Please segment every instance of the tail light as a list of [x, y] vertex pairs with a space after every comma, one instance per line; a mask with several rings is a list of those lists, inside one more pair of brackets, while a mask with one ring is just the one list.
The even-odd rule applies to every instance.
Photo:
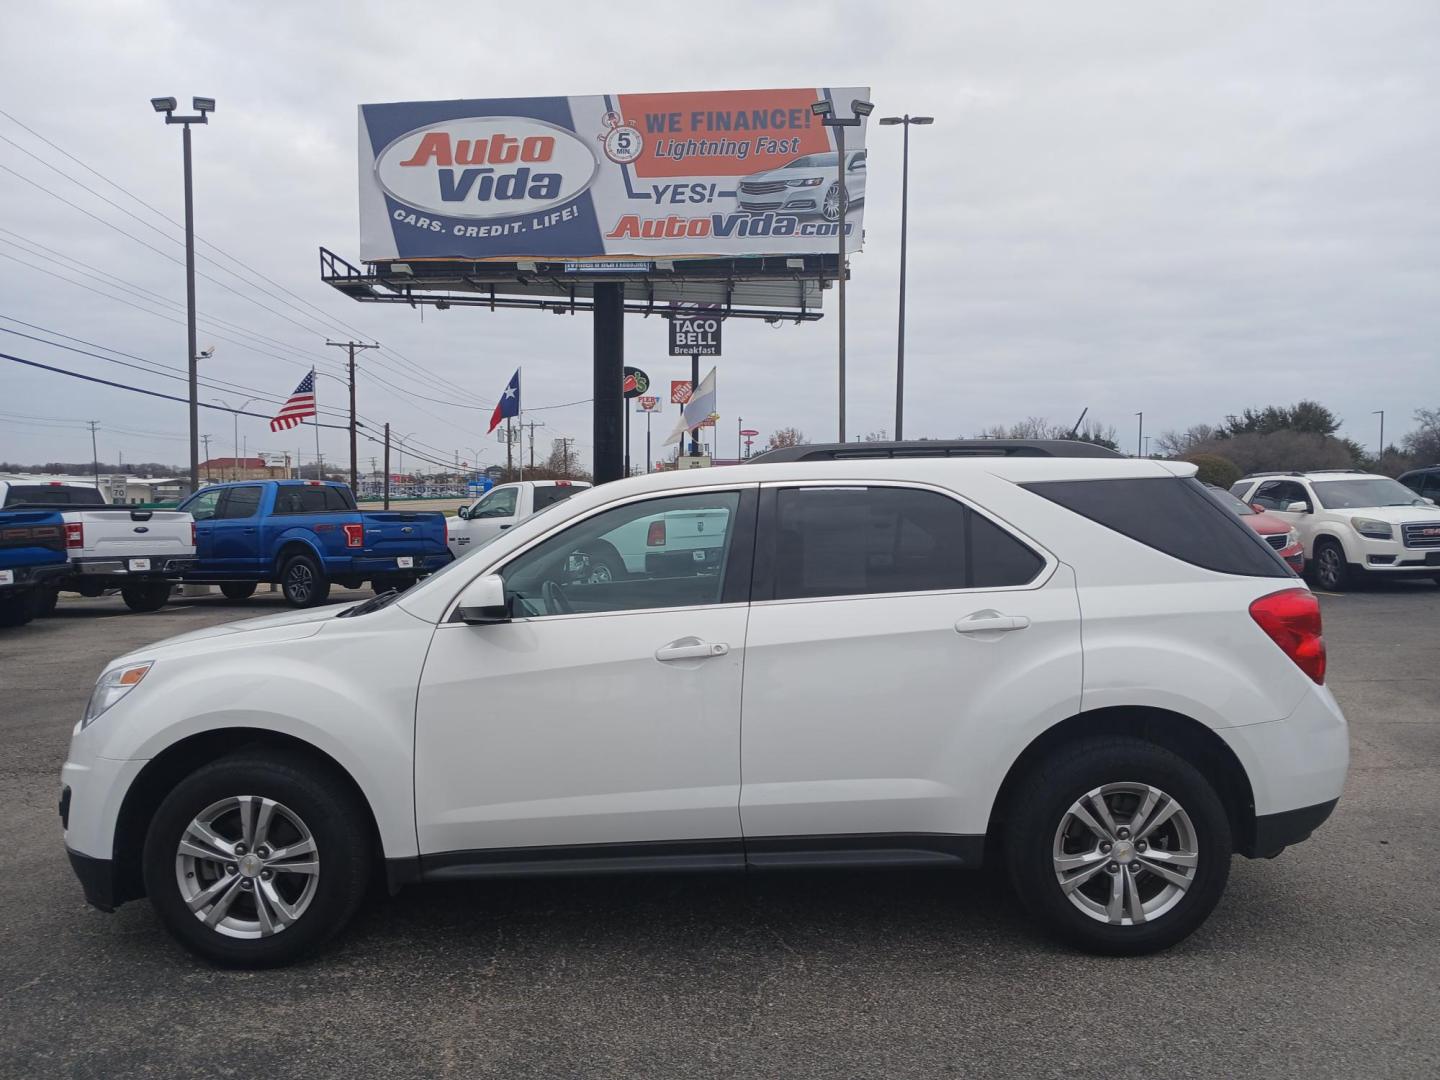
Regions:
[[350, 523], [343, 525], [347, 548], [361, 548], [364, 544], [364, 523]]
[[197, 545], [197, 537], [196, 524], [193, 520], [190, 524], [190, 545], [193, 547]]
[[665, 545], [667, 537], [665, 520], [661, 519], [650, 522], [647, 533], [647, 546], [658, 547]]
[[1252, 618], [1295, 664], [1316, 684], [1323, 685], [1326, 671], [1326, 649], [1322, 633], [1322, 622], [1318, 600], [1309, 590], [1297, 588], [1273, 593], [1255, 600], [1248, 608]]
[[84, 547], [84, 523], [77, 522], [65, 524], [66, 545], [67, 549], [78, 549]]

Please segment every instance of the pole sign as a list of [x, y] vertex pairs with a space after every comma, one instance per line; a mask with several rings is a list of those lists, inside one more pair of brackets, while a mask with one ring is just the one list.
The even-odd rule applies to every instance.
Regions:
[[830, 254], [836, 249], [842, 186], [848, 200], [846, 250], [858, 251], [862, 242], [866, 174], [865, 123], [848, 131], [846, 161], [839, 161], [832, 132], [810, 108], [825, 99], [847, 117], [851, 100], [870, 98], [868, 87], [805, 88], [360, 104], [358, 151], [360, 258], [368, 262], [425, 258], [509, 261], [527, 259], [572, 260]]
[[624, 375], [623, 382], [623, 397], [628, 398], [638, 397], [648, 391], [650, 384], [649, 376], [640, 369], [627, 366], [623, 370]]
[[669, 321], [669, 352], [671, 356], [700, 356], [713, 357], [721, 355], [721, 330], [722, 320], [718, 315], [672, 316]]
[[671, 404], [687, 405], [692, 393], [692, 383], [688, 380], [672, 380], [670, 398]]
[[645, 412], [652, 412], [657, 410], [659, 404], [659, 400], [658, 396], [640, 396], [638, 399], [638, 411]]

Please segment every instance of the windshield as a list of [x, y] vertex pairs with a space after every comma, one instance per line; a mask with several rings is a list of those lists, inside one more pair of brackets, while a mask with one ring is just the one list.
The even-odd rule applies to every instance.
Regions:
[[1215, 486], [1206, 484], [1206, 490], [1224, 507], [1239, 517], [1255, 516], [1256, 512], [1253, 508], [1229, 492]]
[[1384, 477], [1368, 477], [1356, 479], [1313, 481], [1312, 485], [1317, 499], [1323, 508], [1332, 509], [1370, 508], [1375, 507], [1424, 505], [1415, 492], [1395, 480]]

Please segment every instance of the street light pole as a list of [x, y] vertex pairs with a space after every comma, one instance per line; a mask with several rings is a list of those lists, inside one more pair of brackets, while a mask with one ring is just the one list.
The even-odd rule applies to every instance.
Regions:
[[834, 130], [837, 149], [837, 183], [838, 235], [837, 242], [838, 336], [838, 419], [839, 441], [844, 443], [846, 428], [846, 249], [847, 216], [849, 199], [846, 184], [845, 128], [860, 127], [873, 111], [873, 103], [859, 99], [852, 100], [851, 106], [853, 115], [846, 120], [834, 115], [833, 104], [826, 98], [811, 104], [812, 113], [821, 118], [821, 124]]
[[190, 124], [208, 124], [208, 114], [215, 110], [215, 99], [196, 96], [191, 100], [196, 114], [188, 116], [176, 116], [177, 100], [172, 97], [151, 99], [152, 109], [165, 113], [165, 123], [183, 125], [183, 170], [185, 221], [187, 320], [187, 350], [190, 470], [191, 491], [199, 489], [198, 368], [196, 320], [192, 164]]
[[212, 397], [210, 401], [218, 403], [227, 410], [232, 412], [234, 445], [232, 463], [232, 480], [239, 479], [238, 474], [240, 455], [240, 444], [238, 432], [238, 417], [247, 405], [254, 401], [262, 399], [256, 397], [246, 398], [238, 408], [233, 408], [223, 399]]
[[1137, 438], [1137, 457], [1142, 457], [1143, 437], [1143, 411], [1135, 413], [1138, 419]]
[[902, 194], [897, 352], [897, 367], [895, 422], [895, 439], [900, 442], [903, 438], [904, 370], [908, 212], [908, 151], [909, 129], [910, 125], [928, 125], [933, 123], [933, 117], [923, 116], [912, 117], [908, 113], [900, 117], [882, 117], [878, 123], [887, 126], [898, 124], [904, 127], [902, 162]]
[[1377, 462], [1382, 458], [1385, 452], [1384, 427], [1384, 409], [1372, 411], [1372, 415], [1378, 415], [1380, 419], [1379, 442], [1379, 449], [1377, 455]]

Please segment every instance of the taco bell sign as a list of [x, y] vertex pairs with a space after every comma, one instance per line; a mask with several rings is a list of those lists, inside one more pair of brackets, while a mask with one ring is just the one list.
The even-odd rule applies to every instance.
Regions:
[[713, 357], [721, 355], [722, 319], [717, 315], [699, 315], [690, 317], [672, 316], [669, 323], [669, 355], [674, 356], [702, 356]]
[[831, 133], [809, 109], [821, 97], [843, 102], [870, 96], [867, 88], [797, 88], [769, 90], [465, 100], [361, 105], [359, 109], [360, 255], [369, 262], [411, 258], [493, 259], [797, 255], [834, 252], [839, 229], [838, 206], [848, 197], [846, 248], [860, 249], [866, 176], [865, 127], [850, 130], [845, 162], [839, 160]]

